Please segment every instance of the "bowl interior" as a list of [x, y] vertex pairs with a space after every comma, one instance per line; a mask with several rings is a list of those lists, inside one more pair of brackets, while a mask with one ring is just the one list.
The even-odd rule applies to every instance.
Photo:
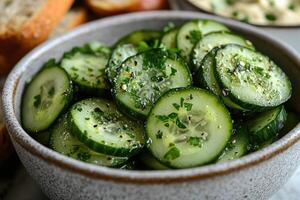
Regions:
[[[73, 46], [83, 45], [84, 43], [96, 40], [111, 45], [122, 36], [132, 31], [140, 29], [155, 29], [160, 30], [170, 22], [180, 25], [189, 20], [200, 18], [217, 20], [231, 28], [231, 30], [243, 36], [253, 42], [257, 49], [263, 53], [271, 57], [287, 73], [291, 80], [294, 88], [292, 97], [288, 104], [290, 108], [297, 112], [300, 112], [300, 90], [295, 89], [300, 86], [300, 60], [296, 52], [287, 46], [269, 37], [254, 27], [230, 20], [204, 14], [188, 12], [177, 12], [155, 12], [131, 14], [124, 16], [119, 16], [93, 22], [83, 26], [63, 36], [45, 43], [37, 48], [29, 54], [17, 65], [9, 76], [5, 91], [6, 97], [4, 97], [6, 110], [9, 110], [11, 105], [14, 111], [13, 116], [7, 116], [7, 121], [11, 121], [16, 117], [18, 121], [13, 125], [18, 126], [19, 130], [15, 134], [19, 137], [27, 140], [29, 136], [21, 129], [20, 122], [20, 107], [22, 94], [27, 81], [31, 79], [40, 69], [45, 62], [50, 58], [60, 59], [65, 51], [70, 50]], [[246, 162], [249, 162], [256, 157], [252, 156], [253, 157], [238, 159], [242, 161], [234, 161], [232, 165], [240, 165]], [[54, 156], [52, 151], [43, 149], [42, 152]], [[31, 139], [29, 142], [35, 148], [42, 148], [33, 142]], [[207, 166], [199, 167], [205, 169], [204, 171], [212, 171]], [[5, 115], [10, 115], [8, 111]], [[84, 163], [82, 166], [89, 165]], [[271, 150], [264, 153], [270, 153]], [[95, 169], [96, 165], [91, 168]], [[265, 156], [261, 153], [261, 157]], [[61, 161], [63, 157], [59, 157]]]

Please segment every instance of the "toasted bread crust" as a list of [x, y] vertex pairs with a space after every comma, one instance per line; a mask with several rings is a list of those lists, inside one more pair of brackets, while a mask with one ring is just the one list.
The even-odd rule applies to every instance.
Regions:
[[111, 0], [97, 0], [99, 1], [91, 0], [86, 0], [86, 3], [89, 7], [95, 14], [102, 15], [110, 15], [117, 14], [129, 11], [131, 7], [138, 6], [140, 2], [140, 0], [125, 0], [122, 2], [114, 2]]
[[67, 25], [66, 30], [70, 30], [88, 21], [89, 20], [89, 16], [87, 10], [85, 8], [81, 7], [80, 8], [79, 7], [77, 11], [76, 9], [76, 13], [73, 17], [69, 24]]
[[6, 58], [7, 57], [14, 53], [13, 59], [6, 59], [10, 61], [1, 62], [6, 63], [4, 70], [1, 66], [0, 73], [1, 75], [5, 74], [9, 68], [13, 67], [16, 62], [25, 54], [33, 48], [48, 38], [48, 36], [60, 21], [64, 15], [68, 10], [71, 6], [74, 0], [48, 0], [42, 8], [21, 27], [19, 31], [6, 31], [4, 35], [0, 35], [0, 54]]
[[77, 8], [72, 8], [64, 17], [59, 24], [49, 36], [49, 38], [57, 37], [58, 36], [80, 25], [88, 21], [89, 21], [90, 17], [86, 8], [82, 7], [75, 7]]

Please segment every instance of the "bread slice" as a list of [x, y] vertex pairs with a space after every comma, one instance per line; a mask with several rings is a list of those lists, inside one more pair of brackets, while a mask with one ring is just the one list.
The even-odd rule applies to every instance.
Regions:
[[[0, 159], [0, 163], [6, 159], [12, 154], [13, 150], [13, 148], [4, 122], [3, 117], [2, 111], [2, 107], [0, 106]], [[0, 81], [0, 95], [2, 95], [2, 87], [4, 83], [4, 81], [2, 78]], [[2, 105], [2, 101], [0, 97], [0, 105], [1, 105]]]
[[126, 12], [130, 10], [130, 8], [135, 7], [133, 6], [138, 6], [140, 2], [140, 0], [86, 0], [87, 5], [88, 5], [95, 14], [102, 15], [111, 15]]
[[50, 35], [49, 38], [51, 38], [59, 36], [68, 31], [88, 21], [89, 21], [89, 17], [88, 12], [84, 7], [76, 7], [71, 9], [70, 9], [59, 24]]
[[[64, 15], [71, 6], [74, 0], [5, 0], [1, 0], [0, 3], [0, 55], [7, 57], [7, 55], [14, 58], [9, 59], [4, 63], [10, 63], [7, 68], [12, 67], [16, 62], [19, 59], [26, 53], [40, 43], [47, 39], [49, 35], [61, 20]], [[1, 68], [0, 71], [0, 75], [3, 75], [5, 70]]]
[[140, 0], [138, 5], [136, 5], [130, 8], [129, 11], [142, 11], [159, 10], [168, 9], [169, 7], [167, 0]]

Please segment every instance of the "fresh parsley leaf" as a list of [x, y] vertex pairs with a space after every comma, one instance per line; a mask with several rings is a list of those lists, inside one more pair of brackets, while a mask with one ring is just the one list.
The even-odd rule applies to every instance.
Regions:
[[202, 142], [201, 138], [197, 137], [189, 137], [189, 140], [188, 138], [187, 143], [193, 146], [201, 146], [201, 140]]
[[180, 109], [180, 105], [176, 103], [174, 103], [172, 104], [175, 109], [178, 110]]
[[191, 103], [184, 103], [184, 108], [185, 106], [186, 111], [191, 111], [193, 104]]
[[173, 112], [174, 113], [172, 113], [167, 116], [171, 119], [176, 119], [178, 116], [178, 114]]
[[202, 33], [198, 30], [192, 30], [191, 32], [190, 30], [190, 35], [189, 39], [192, 44], [196, 44], [202, 37]]
[[277, 18], [274, 14], [270, 13], [267, 13], [265, 16], [266, 19], [273, 22], [277, 20]]
[[169, 120], [169, 117], [165, 115], [156, 115], [155, 117], [161, 121], [166, 122]]
[[177, 127], [182, 128], [180, 129], [184, 129], [187, 127], [179, 120], [181, 119], [177, 118], [175, 124], [176, 122]]
[[170, 76], [174, 76], [177, 72], [177, 70], [172, 67], [171, 68], [171, 72]]
[[169, 161], [172, 160], [176, 159], [176, 158], [180, 157], [180, 150], [178, 148], [174, 147], [173, 147], [164, 155], [164, 159]]

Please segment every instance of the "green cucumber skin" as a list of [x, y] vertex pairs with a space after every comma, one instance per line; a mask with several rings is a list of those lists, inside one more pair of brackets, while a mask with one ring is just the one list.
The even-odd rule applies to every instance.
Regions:
[[[247, 111], [248, 110], [252, 111], [253, 112], [263, 112], [267, 110], [269, 110], [276, 107], [277, 106], [262, 106], [250, 104], [246, 102], [240, 100], [237, 96], [230, 92], [228, 88], [225, 87], [221, 80], [221, 75], [217, 72], [216, 68], [216, 64], [214, 63], [214, 71], [216, 79], [220, 86], [222, 91], [226, 91], [226, 95], [222, 94], [223, 97], [228, 98], [233, 102], [241, 107]], [[229, 45], [221, 45], [219, 49], [225, 48], [228, 46], [241, 46], [239, 45], [227, 44]], [[292, 86], [290, 80], [289, 82], [290, 94], [287, 100], [291, 97], [292, 91]], [[254, 51], [253, 50], [246, 47], [242, 47], [252, 51]], [[214, 61], [215, 62], [215, 58]]]
[[[50, 148], [62, 154], [64, 153], [59, 152], [57, 148], [55, 147], [54, 142], [53, 135], [54, 135], [56, 130], [54, 129], [56, 128], [58, 128], [54, 125], [59, 126], [59, 123], [62, 123], [65, 119], [67, 123], [68, 121], [68, 125], [64, 125], [63, 128], [68, 128], [64, 131], [68, 131], [71, 136], [75, 137], [73, 134], [69, 125], [69, 115], [68, 113], [64, 115], [63, 115], [59, 118], [56, 120], [55, 124], [52, 125], [48, 131], [49, 136], [49, 140], [48, 144], [49, 148]], [[103, 165], [99, 165], [101, 166], [105, 166], [114, 168], [118, 168], [124, 165], [124, 163], [126, 163], [128, 159], [127, 157], [118, 157], [120, 158], [115, 157], [117, 158], [113, 160], [117, 162], [111, 162], [108, 166], [107, 164]], [[78, 141], [81, 145], [84, 145], [79, 149], [85, 148], [84, 152], [85, 151], [89, 151], [88, 150], [93, 152], [93, 150], [90, 149], [82, 143]], [[71, 158], [82, 161], [82, 160], [73, 157], [67, 154], [63, 154]], [[86, 162], [88, 161], [84, 161], [82, 162]], [[96, 163], [92, 163], [90, 164], [94, 164]], [[94, 151], [95, 154], [96, 152]], [[105, 155], [107, 154], [102, 154]], [[59, 131], [61, 131], [60, 129]]]
[[137, 120], [141, 122], [142, 122], [146, 120], [148, 116], [147, 116], [135, 111], [128, 106], [126, 105], [121, 101], [116, 98], [115, 99], [115, 95], [112, 96], [114, 96], [114, 100], [118, 108], [118, 109], [120, 112], [128, 117], [133, 120]]
[[[120, 39], [118, 40], [114, 46], [115, 47], [119, 45], [125, 44], [127, 43], [132, 44], [136, 46], [138, 46], [140, 42], [154, 39], [159, 39], [161, 37], [161, 33], [160, 31], [144, 29], [142, 29], [130, 33], [124, 36]], [[144, 35], [141, 39], [137, 40], [131, 37], [136, 34], [140, 34]]]
[[[276, 136], [282, 128], [283, 128], [287, 118], [287, 114], [285, 109], [284, 106], [281, 106], [277, 109], [280, 109], [275, 119], [270, 123], [266, 126], [260, 130], [256, 132], [249, 132], [251, 140], [255, 142], [253, 143], [262, 143], [267, 141]], [[248, 126], [250, 126], [252, 125], [248, 123]], [[249, 127], [250, 130], [251, 127]]]
[[[108, 59], [110, 58], [111, 52], [112, 51], [110, 47], [105, 46], [100, 43], [96, 42], [90, 42], [92, 43], [87, 43], [85, 44], [81, 47], [75, 47], [73, 48], [69, 51], [64, 53], [62, 60], [60, 62], [60, 66], [62, 63], [63, 59], [69, 59], [76, 55], [78, 53], [85, 55], [99, 56], [100, 55], [106, 58], [108, 63]], [[87, 86], [73, 81], [74, 84], [77, 88], [78, 93], [84, 96], [96, 96], [100, 97], [108, 95], [110, 92], [108, 86], [101, 88]], [[107, 86], [108, 85], [108, 80], [105, 76], [104, 81], [105, 82]], [[71, 78], [71, 75], [68, 76]]]
[[[228, 31], [218, 31], [216, 32], [212, 32], [205, 35], [203, 37], [216, 35], [221, 34], [226, 35], [230, 35], [235, 37], [240, 38], [240, 39], [245, 41], [245, 47], [255, 50], [255, 48], [251, 42], [239, 35], [237, 35]], [[193, 74], [197, 74], [201, 68], [204, 58], [204, 56], [201, 62], [200, 66], [197, 66], [197, 63], [195, 62], [194, 61], [196, 55], [195, 50], [198, 44], [199, 43], [200, 43], [202, 39], [193, 47], [193, 49], [191, 53], [191, 66], [193, 73]], [[214, 48], [216, 52], [220, 45], [216, 46], [211, 50], [211, 52]], [[227, 44], [223, 44], [221, 45], [225, 45]]]
[[[203, 88], [210, 91], [216, 95], [220, 97], [224, 104], [235, 111], [248, 112], [249, 112], [249, 110], [241, 107], [242, 106], [237, 105], [236, 106], [234, 102], [232, 102], [230, 98], [222, 96], [221, 88], [220, 87], [218, 81], [216, 81], [215, 85], [216, 83], [215, 89], [211, 88], [210, 87], [205, 79], [204, 75], [203, 66], [207, 58], [210, 59], [207, 57], [212, 57], [214, 63], [214, 57], [216, 52], [219, 48], [220, 47], [215, 47], [205, 56], [201, 62], [201, 64], [197, 71], [194, 75], [194, 79], [195, 85], [201, 88]], [[215, 67], [212, 68], [214, 74], [216, 73], [215, 71]], [[212, 65], [215, 65], [213, 62]]]
[[97, 152], [109, 155], [118, 156], [122, 156], [129, 157], [134, 155], [140, 152], [141, 149], [139, 148], [128, 150], [130, 149], [122, 148], [115, 148], [101, 144], [102, 143], [96, 143], [87, 137], [87, 135], [82, 133], [80, 130], [73, 121], [69, 115], [68, 117], [70, 122], [71, 130], [71, 131], [80, 141], [86, 145], [91, 149]]
[[[180, 29], [185, 25], [189, 23], [193, 23], [195, 24], [202, 23], [204, 24], [210, 22], [217, 23], [219, 25], [223, 26], [222, 29], [217, 30], [213, 31], [210, 32], [221, 31], [226, 31], [230, 32], [230, 31], [225, 25], [221, 24], [220, 23], [213, 20], [202, 19], [198, 20], [200, 19], [195, 19], [190, 21], [189, 21], [181, 26], [178, 30], [178, 32], [176, 38], [176, 45], [177, 49], [179, 47], [178, 42], [179, 44], [179, 39]], [[191, 59], [191, 51], [188, 56], [187, 57], [183, 56], [188, 63], [190, 64]], [[202, 30], [201, 32], [202, 36], [206, 34], [211, 33], [209, 32], [203, 34]], [[193, 46], [192, 49], [191, 50], [192, 52]], [[192, 45], [194, 46], [196, 45]]]
[[[204, 63], [204, 61], [208, 58], [206, 57], [211, 57], [211, 55], [214, 59], [215, 53], [219, 48], [220, 47], [216, 47], [213, 49], [202, 59], [201, 64], [197, 71], [193, 74], [194, 76], [194, 81], [196, 85], [200, 87], [211, 91], [211, 90], [208, 85], [206, 81], [205, 80], [203, 71], [203, 67], [202, 67]], [[219, 86], [220, 85], [216, 86], [219, 87]], [[214, 68], [213, 70], [215, 71]]]
[[[73, 101], [74, 95], [74, 86], [72, 81], [65, 70], [64, 69], [60, 67], [60, 69], [64, 71], [67, 77], [69, 77], [69, 89], [65, 95], [65, 99], [66, 101], [64, 106], [60, 113], [57, 114], [56, 118], [62, 114], [66, 112]], [[24, 91], [22, 95], [21, 108], [23, 108], [23, 104], [26, 103], [23, 101], [25, 93], [30, 83], [34, 81], [36, 79], [37, 75], [41, 73], [44, 70], [53, 67], [57, 67], [53, 65], [49, 65], [49, 66], [46, 64], [50, 61], [52, 61], [52, 59], [51, 58], [44, 66], [30, 81], [26, 83]], [[43, 129], [38, 131], [34, 131], [27, 129], [23, 122], [23, 116], [21, 113], [21, 123], [23, 128], [30, 133], [35, 134], [39, 134], [39, 132], [44, 131], [45, 131], [54, 124], [56, 120], [53, 120], [53, 122], [49, 124], [49, 126]], [[23, 113], [23, 109], [21, 112]], [[36, 137], [38, 137], [37, 135]]]
[[[231, 139], [230, 143], [228, 143], [220, 157], [218, 158], [217, 163], [221, 163], [236, 159], [237, 159], [247, 154], [248, 152], [249, 141], [248, 130], [247, 126], [243, 125], [237, 125], [235, 129], [235, 133]], [[230, 147], [230, 145], [242, 145], [242, 149], [239, 149], [235, 150], [235, 147]], [[232, 151], [236, 151], [235, 152], [231, 157], [227, 157], [231, 154], [232, 154]], [[234, 141], [235, 139], [235, 143], [231, 143]], [[237, 150], [240, 150], [238, 153]], [[225, 149], [228, 148], [230, 149]]]

